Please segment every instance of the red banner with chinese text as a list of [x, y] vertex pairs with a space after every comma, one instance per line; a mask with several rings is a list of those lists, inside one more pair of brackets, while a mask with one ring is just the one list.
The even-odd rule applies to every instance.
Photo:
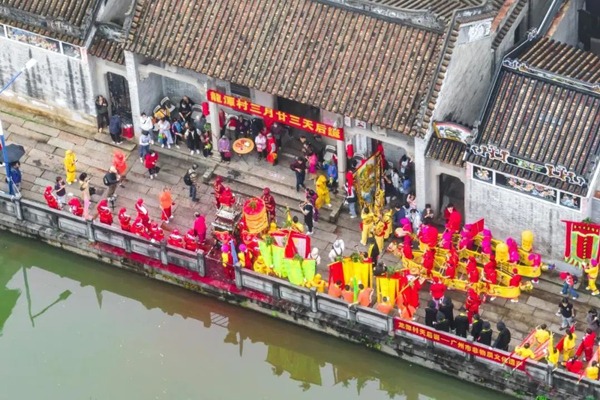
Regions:
[[566, 223], [565, 252], [565, 260], [571, 264], [580, 266], [590, 260], [594, 259], [599, 260], [600, 232], [600, 225], [582, 222], [568, 221], [561, 221]]
[[245, 99], [228, 95], [212, 90], [207, 90], [207, 97], [208, 101], [245, 113], [251, 114], [296, 128], [337, 140], [344, 140], [343, 129], [334, 127], [326, 124], [290, 114], [282, 111], [276, 110], [253, 103]]
[[444, 345], [484, 359], [506, 365], [511, 368], [521, 370], [525, 370], [525, 362], [521, 359], [512, 355], [506, 356], [504, 353], [480, 344], [469, 342], [467, 340], [442, 332], [405, 320], [398, 318], [394, 318], [394, 326], [395, 330], [399, 330], [416, 335], [425, 339], [433, 341]]

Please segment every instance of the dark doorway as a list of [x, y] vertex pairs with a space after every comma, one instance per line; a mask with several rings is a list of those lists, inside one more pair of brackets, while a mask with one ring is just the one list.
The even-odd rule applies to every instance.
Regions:
[[457, 210], [464, 216], [464, 184], [460, 179], [450, 175], [442, 174], [439, 177], [439, 197], [440, 215], [443, 216], [443, 211], [449, 203], [452, 203]]
[[127, 79], [120, 75], [109, 72], [107, 74], [107, 78], [109, 94], [109, 99], [111, 107], [111, 114], [119, 114], [121, 117], [124, 123], [131, 124], [132, 122], [132, 115], [130, 97]]
[[[305, 136], [308, 141], [319, 155], [322, 155], [325, 147], [321, 137], [300, 129], [292, 128], [289, 131], [291, 136], [282, 138], [282, 146], [284, 153], [292, 155], [301, 155], [301, 145], [299, 140], [300, 136]], [[320, 121], [320, 109], [315, 107], [284, 98], [278, 96], [277, 101], [278, 105], [277, 108], [284, 112], [315, 121]]]

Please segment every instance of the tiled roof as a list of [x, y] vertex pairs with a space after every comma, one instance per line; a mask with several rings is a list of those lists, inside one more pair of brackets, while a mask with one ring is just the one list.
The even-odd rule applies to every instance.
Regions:
[[74, 26], [80, 26], [83, 24], [85, 17], [93, 8], [98, 0], [0, 0], [0, 6], [12, 8], [16, 10], [24, 11], [31, 14], [63, 21]]
[[83, 39], [65, 34], [62, 34], [50, 31], [49, 30], [33, 26], [23, 23], [15, 21], [0, 17], [0, 23], [10, 25], [10, 26], [49, 37], [78, 46], [83, 46]]
[[95, 35], [92, 44], [88, 50], [88, 54], [119, 64], [124, 65], [124, 53], [123, 44], [118, 41], [104, 37], [98, 29]]
[[492, 48], [496, 50], [521, 14], [521, 12], [525, 6], [528, 2], [528, 0], [515, 0], [516, 5], [511, 9], [508, 15], [508, 18], [504, 19], [504, 22], [501, 27], [498, 31], [492, 43]]
[[[85, 39], [85, 35], [92, 22], [94, 11], [97, 7], [100, 0], [0, 0], [0, 10], [1, 16], [7, 24], [58, 39], [63, 40], [60, 36], [65, 36], [69, 38]], [[74, 40], [64, 40], [74, 44]]]
[[[387, 6], [400, 9], [413, 10], [426, 10], [441, 18], [447, 22], [451, 19], [453, 12], [457, 10], [479, 6], [482, 6], [486, 4], [486, 0], [365, 0], [368, 2]], [[504, 0], [492, 0], [491, 3], [493, 8], [497, 10], [502, 6]]]
[[584, 51], [563, 43], [544, 37], [538, 41], [522, 55], [518, 59], [531, 67], [551, 72], [565, 77], [579, 80], [591, 84], [600, 83], [600, 58], [593, 53]]
[[438, 138], [434, 133], [429, 142], [426, 151], [426, 157], [439, 160], [445, 163], [461, 167], [464, 165], [464, 156], [467, 149], [467, 145], [457, 141]]
[[[595, 169], [594, 160], [600, 153], [600, 97], [590, 92], [579, 91], [575, 88], [503, 67], [500, 74], [492, 99], [483, 119], [477, 144], [490, 144], [509, 151], [512, 156], [540, 164], [549, 164], [562, 166], [591, 181], [590, 171]], [[468, 160], [473, 163], [491, 168], [518, 177], [577, 194], [586, 194], [587, 187], [582, 187], [537, 173], [479, 156], [471, 154]]]
[[127, 46], [129, 50], [157, 60], [341, 114], [410, 135], [420, 134], [412, 128], [418, 124], [418, 111], [426, 96], [439, 56], [442, 36], [436, 32], [395, 23], [343, 8], [308, 0], [139, 0], [136, 5]]

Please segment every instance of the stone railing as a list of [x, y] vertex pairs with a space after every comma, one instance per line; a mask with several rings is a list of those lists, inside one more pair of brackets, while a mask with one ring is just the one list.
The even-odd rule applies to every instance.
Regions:
[[[374, 309], [352, 305], [315, 290], [294, 285], [286, 280], [264, 275], [235, 266], [235, 285], [240, 290], [250, 290], [264, 294], [276, 301], [302, 308], [307, 318], [317, 320], [332, 320], [354, 327], [357, 331], [368, 332], [375, 339], [374, 343], [389, 342], [398, 354], [426, 365], [432, 365], [430, 361], [441, 362], [440, 356], [447, 363], [453, 363], [458, 366], [457, 373], [477, 374], [486, 369], [498, 376], [507, 371], [518, 371], [514, 388], [530, 388], [529, 392], [539, 394], [538, 388], [560, 388], [562, 393], [569, 393], [577, 399], [600, 398], [600, 382], [591, 381], [561, 370], [554, 370], [546, 364], [529, 360], [523, 362], [509, 353], [477, 344], [458, 336], [437, 331], [424, 325], [383, 314]], [[33, 226], [48, 228], [94, 242], [106, 244], [123, 250], [127, 254], [138, 254], [166, 265], [173, 264], [206, 277], [206, 264], [220, 269], [220, 261], [207, 256], [204, 251], [193, 252], [169, 246], [164, 243], [154, 243], [114, 227], [87, 221], [66, 212], [50, 209], [45, 205], [26, 200], [13, 198], [0, 193], [0, 214], [11, 216], [19, 227], [34, 230]], [[5, 226], [9, 224], [6, 219], [1, 223]], [[490, 386], [500, 390], [498, 384]]]

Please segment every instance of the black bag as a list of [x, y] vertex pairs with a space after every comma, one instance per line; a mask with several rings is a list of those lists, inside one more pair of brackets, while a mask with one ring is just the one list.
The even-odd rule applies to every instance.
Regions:
[[190, 176], [189, 172], [185, 174], [183, 178], [184, 184], [187, 186], [191, 186], [193, 183]]
[[[103, 178], [103, 182], [105, 186], [110, 186], [117, 183], [117, 180], [115, 179], [111, 179], [113, 176], [113, 174], [109, 172], [110, 173], [106, 173]], [[116, 176], [115, 177], [116, 179]]]
[[96, 188], [91, 186], [90, 185], [89, 190], [90, 196], [95, 195], [96, 193]]

